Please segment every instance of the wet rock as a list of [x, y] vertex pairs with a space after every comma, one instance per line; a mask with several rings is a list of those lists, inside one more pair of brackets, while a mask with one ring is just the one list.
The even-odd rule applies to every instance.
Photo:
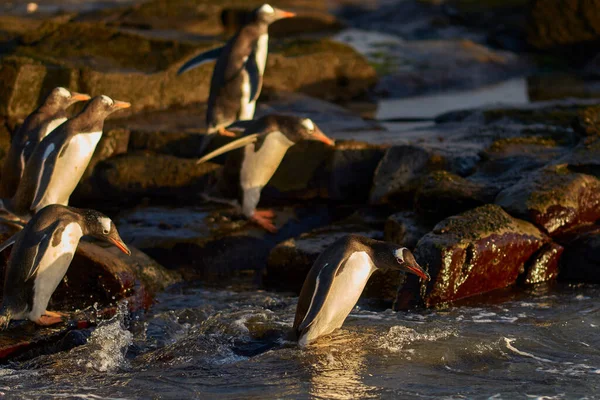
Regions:
[[557, 74], [539, 75], [532, 75], [527, 78], [528, 93], [530, 100], [536, 102], [563, 99], [567, 98], [590, 99], [598, 99], [600, 96], [600, 84], [597, 80], [575, 74], [555, 73]]
[[536, 0], [531, 2], [530, 15], [530, 22], [528, 26], [528, 43], [540, 49], [550, 49], [565, 46], [572, 46], [579, 43], [592, 42], [600, 38], [600, 7], [595, 1], [567, 0], [560, 0], [549, 3], [542, 0]]
[[512, 285], [525, 270], [525, 264], [549, 239], [530, 223], [513, 218], [496, 205], [486, 205], [446, 219], [436, 225], [433, 230], [420, 240], [415, 250], [415, 257], [421, 266], [427, 269], [432, 279], [423, 288], [416, 277], [409, 276], [405, 285], [400, 289], [395, 306], [396, 309], [405, 309], [422, 302], [428, 307], [438, 306], [457, 300]]
[[559, 265], [564, 249], [561, 245], [554, 243], [546, 243], [529, 261], [526, 270], [527, 271], [522, 282], [524, 285], [534, 284], [554, 280], [559, 274]]
[[434, 222], [449, 216], [454, 215], [485, 204], [493, 202], [497, 192], [494, 188], [468, 180], [446, 171], [436, 171], [426, 176], [417, 189], [414, 201], [415, 210], [422, 216], [428, 220]]
[[569, 170], [594, 176], [600, 179], [600, 140], [594, 137], [584, 139], [571, 151], [563, 157], [555, 161], [559, 165], [564, 164], [568, 165]]
[[576, 125], [579, 129], [577, 130], [587, 136], [593, 136], [597, 137], [600, 136], [600, 106], [591, 106], [585, 108], [579, 112]]
[[330, 221], [329, 213], [325, 207], [290, 208], [276, 209], [275, 224], [281, 229], [274, 235], [268, 233], [235, 214], [231, 207], [204, 204], [195, 208], [177, 208], [149, 207], [136, 209], [122, 214], [118, 219], [119, 230], [125, 241], [139, 248], [169, 268], [181, 270], [187, 279], [203, 279], [213, 283], [224, 283], [226, 279], [245, 274], [254, 274], [258, 279], [265, 266], [270, 250], [279, 242]]
[[[347, 223], [339, 223], [312, 231], [295, 238], [290, 239], [280, 243], [269, 254], [265, 280], [266, 286], [280, 290], [289, 290], [299, 293], [306, 277], [314, 262], [321, 253], [325, 249], [338, 239], [352, 233], [377, 239], [383, 239], [381, 231], [373, 229], [367, 226]], [[403, 282], [405, 276], [398, 271], [381, 272], [383, 271], [375, 271], [370, 279], [363, 293], [364, 297], [391, 303], [396, 295], [398, 286]]]
[[581, 233], [565, 243], [565, 249], [561, 261], [561, 267], [559, 279], [566, 281], [596, 283], [600, 283], [600, 229], [596, 226], [590, 229], [586, 232]]
[[530, 174], [514, 185], [504, 190], [498, 194], [495, 203], [501, 206], [511, 214], [529, 220], [552, 235], [556, 235], [581, 225], [593, 223], [600, 218], [600, 181], [593, 176], [571, 172], [566, 165], [555, 165]]
[[184, 159], [171, 156], [144, 152], [135, 152], [111, 158], [100, 163], [95, 167], [92, 175], [89, 179], [89, 183], [93, 189], [92, 194], [87, 200], [115, 202], [117, 201], [121, 204], [138, 201], [145, 197], [168, 199], [172, 201], [190, 204], [197, 200], [199, 195], [215, 178], [215, 172], [220, 168], [217, 164], [207, 163], [197, 165], [195, 159]]
[[384, 240], [390, 242], [405, 246], [410, 249], [414, 248], [419, 240], [432, 229], [430, 225], [420, 219], [416, 213], [408, 211], [390, 215], [385, 222], [384, 236]]
[[1, 163], [8, 152], [10, 148], [11, 142], [11, 134], [6, 122], [3, 118], [0, 118], [0, 161]]

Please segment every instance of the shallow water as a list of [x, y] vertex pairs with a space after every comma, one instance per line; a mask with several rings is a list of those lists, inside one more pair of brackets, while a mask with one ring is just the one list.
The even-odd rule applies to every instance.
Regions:
[[600, 314], [599, 287], [583, 286], [554, 289], [540, 288], [513, 295], [500, 304], [455, 307], [441, 311], [397, 312], [355, 309], [343, 328], [306, 349], [301, 349], [287, 339], [296, 303], [296, 297], [260, 291], [239, 292], [187, 286], [175, 288], [159, 297], [159, 302], [144, 318], [124, 322], [122, 315], [105, 323], [94, 332], [86, 345], [61, 354], [40, 357], [32, 361], [8, 366], [0, 371], [0, 389], [7, 397], [108, 399], [125, 398], [310, 398], [486, 398], [594, 398], [600, 387]]

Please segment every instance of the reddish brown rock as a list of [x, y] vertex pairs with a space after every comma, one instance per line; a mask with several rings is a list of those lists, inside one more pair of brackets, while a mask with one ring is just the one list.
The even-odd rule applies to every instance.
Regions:
[[500, 192], [497, 197], [495, 203], [501, 206], [512, 215], [529, 220], [546, 231], [551, 235], [556, 235], [585, 224], [590, 224], [600, 219], [600, 181], [595, 176], [571, 172], [565, 163], [546, 168], [528, 175], [516, 184]]
[[550, 281], [555, 279], [559, 273], [559, 266], [561, 257], [563, 253], [564, 249], [561, 245], [554, 243], [546, 243], [530, 260], [527, 266], [527, 270], [524, 278], [523, 283], [527, 285]]
[[427, 269], [432, 279], [425, 287], [420, 287], [416, 277], [409, 276], [406, 283], [399, 292], [395, 309], [405, 309], [421, 303], [428, 307], [439, 306], [457, 300], [508, 286], [516, 282], [517, 278], [525, 271], [525, 264], [549, 239], [530, 223], [512, 217], [496, 205], [486, 205], [446, 219], [437, 224], [433, 230], [419, 241], [415, 250], [415, 257], [421, 266]]

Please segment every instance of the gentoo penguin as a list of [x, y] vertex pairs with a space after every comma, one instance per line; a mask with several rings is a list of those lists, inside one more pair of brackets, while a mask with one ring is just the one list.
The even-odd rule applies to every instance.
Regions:
[[235, 136], [226, 130], [227, 126], [238, 120], [251, 120], [254, 116], [256, 101], [261, 91], [268, 50], [268, 25], [280, 19], [294, 17], [294, 13], [276, 9], [268, 4], [264, 4], [252, 12], [248, 22], [222, 47], [210, 50], [195, 57], [184, 64], [177, 73], [181, 74], [212, 60], [217, 60], [212, 77], [206, 119], [208, 134], [203, 144], [205, 146], [215, 132], [228, 136]]
[[277, 232], [273, 222], [274, 214], [272, 210], [257, 211], [256, 208], [260, 198], [261, 191], [274, 174], [288, 149], [299, 141], [306, 139], [320, 141], [330, 146], [334, 145], [334, 141], [324, 135], [322, 131], [309, 119], [292, 116], [271, 114], [256, 120], [236, 122], [227, 128], [233, 131], [242, 131], [242, 137], [204, 156], [197, 163], [201, 163], [226, 152], [239, 148], [244, 147], [243, 151], [233, 153], [226, 161], [222, 178], [217, 189], [220, 194], [228, 198], [233, 198], [237, 199], [243, 215], [270, 232]]
[[371, 274], [377, 269], [388, 270], [399, 270], [412, 273], [426, 280], [430, 279], [428, 273], [420, 267], [409, 250], [400, 246], [356, 235], [348, 235], [336, 241], [319, 256], [313, 265], [306, 278], [301, 291], [297, 307], [293, 328], [299, 341], [300, 346], [305, 346], [321, 336], [326, 335], [341, 327], [344, 321], [357, 302]]
[[95, 97], [87, 103], [81, 112], [61, 125], [40, 142], [27, 162], [23, 176], [14, 197], [8, 200], [3, 200], [3, 207], [14, 214], [23, 217], [36, 212], [50, 204], [57, 204], [68, 205], [69, 198], [82, 176], [90, 161], [96, 147], [101, 137], [105, 118], [115, 111], [130, 107], [130, 103], [115, 101], [105, 95]]
[[70, 91], [61, 87], [57, 87], [50, 92], [39, 107], [26, 118], [21, 126], [12, 137], [10, 149], [4, 161], [0, 178], [0, 198], [11, 198], [15, 193], [27, 161], [35, 148], [40, 141], [57, 127], [67, 120], [66, 109], [76, 102], [89, 100], [91, 96]]
[[60, 205], [49, 205], [32, 217], [24, 229], [9, 239], [0, 247], [0, 251], [14, 244], [6, 269], [2, 305], [0, 309], [0, 325], [7, 326], [11, 319], [28, 319], [40, 325], [50, 325], [61, 321], [61, 314], [45, 310], [50, 298], [65, 275], [82, 236], [88, 235], [111, 243], [130, 256], [130, 251], [123, 242], [113, 222], [106, 216], [94, 210], [73, 208]]

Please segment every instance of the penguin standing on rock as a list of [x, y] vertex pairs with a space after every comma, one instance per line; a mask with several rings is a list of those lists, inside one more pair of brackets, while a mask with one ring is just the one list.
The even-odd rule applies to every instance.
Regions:
[[27, 161], [39, 142], [57, 127], [67, 120], [66, 109], [77, 102], [89, 100], [91, 96], [70, 91], [61, 87], [57, 87], [50, 92], [39, 107], [26, 118], [21, 126], [12, 137], [11, 146], [3, 165], [0, 180], [0, 198], [10, 198], [15, 194]]
[[426, 271], [418, 265], [411, 252], [406, 248], [396, 245], [356, 235], [349, 235], [338, 240], [329, 247], [318, 257], [308, 274], [302, 288], [298, 302], [293, 328], [298, 338], [300, 346], [305, 346], [321, 336], [326, 335], [341, 327], [344, 321], [357, 302], [371, 274], [376, 270], [398, 270], [412, 273], [427, 281], [430, 277]]
[[272, 210], [257, 211], [256, 208], [260, 199], [261, 190], [273, 176], [289, 148], [301, 140], [313, 140], [320, 141], [330, 146], [334, 146], [334, 141], [327, 137], [310, 119], [284, 115], [269, 115], [256, 120], [236, 122], [227, 128], [233, 131], [242, 131], [242, 137], [202, 157], [197, 163], [201, 163], [227, 152], [243, 147], [243, 151], [234, 153], [228, 158], [224, 168], [224, 173], [218, 189], [221, 195], [238, 200], [243, 215], [253, 221], [266, 230], [273, 233], [277, 231], [272, 221], [275, 215]]
[[9, 239], [0, 247], [0, 251], [14, 244], [6, 269], [2, 305], [0, 309], [0, 326], [6, 327], [12, 319], [28, 319], [39, 325], [49, 325], [61, 322], [63, 314], [45, 310], [50, 298], [65, 275], [82, 236], [88, 235], [113, 244], [126, 254], [131, 255], [130, 251], [123, 242], [113, 222], [106, 216], [94, 210], [80, 209], [58, 205], [50, 205], [35, 215], [22, 230]]
[[26, 165], [22, 179], [15, 194], [12, 199], [4, 200], [2, 206], [17, 216], [24, 217], [36, 212], [50, 204], [57, 204], [68, 205], [69, 198], [83, 175], [93, 155], [95, 149], [102, 135], [104, 121], [111, 113], [130, 107], [130, 103], [114, 101], [107, 96], [102, 95], [93, 98], [80, 113], [63, 124], [48, 135], [35, 149]]
[[268, 51], [268, 25], [280, 19], [292, 17], [296, 14], [274, 8], [267, 3], [252, 12], [249, 21], [222, 47], [208, 51], [197, 56], [185, 63], [177, 73], [181, 74], [205, 63], [217, 59], [216, 64], [212, 75], [206, 120], [208, 130], [208, 134], [202, 146], [206, 147], [211, 136], [215, 132], [227, 136], [235, 136], [226, 130], [227, 126], [238, 120], [249, 120], [253, 118], [257, 99], [261, 92]]

